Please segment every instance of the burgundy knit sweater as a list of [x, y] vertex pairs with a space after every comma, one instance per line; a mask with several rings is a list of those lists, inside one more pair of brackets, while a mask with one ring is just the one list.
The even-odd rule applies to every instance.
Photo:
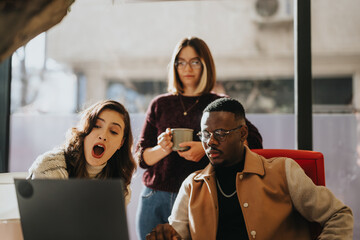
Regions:
[[[203, 169], [209, 162], [206, 155], [198, 162], [189, 161], [181, 157], [174, 151], [154, 165], [150, 166], [146, 164], [143, 158], [143, 152], [146, 148], [150, 148], [157, 145], [157, 137], [168, 128], [187, 128], [194, 129], [193, 141], [200, 141], [196, 134], [200, 131], [200, 123], [203, 111], [208, 104], [215, 100], [224, 96], [212, 93], [206, 94], [196, 97], [181, 96], [185, 109], [188, 110], [186, 116], [184, 116], [184, 110], [180, 101], [180, 96], [167, 93], [160, 95], [152, 100], [147, 111], [145, 122], [139, 141], [137, 145], [136, 154], [140, 167], [146, 169], [143, 175], [143, 183], [148, 187], [157, 190], [169, 192], [178, 192], [182, 182], [189, 174], [197, 170]], [[255, 127], [247, 120], [249, 131], [248, 143], [250, 148], [262, 148], [262, 140], [261, 136]], [[196, 105], [195, 102], [199, 97], [199, 102]]]

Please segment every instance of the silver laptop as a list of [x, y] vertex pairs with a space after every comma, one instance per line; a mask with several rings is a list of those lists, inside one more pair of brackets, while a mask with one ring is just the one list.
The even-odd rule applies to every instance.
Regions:
[[44, 179], [27, 180], [23, 179], [15, 179], [16, 192], [18, 203], [24, 240], [127, 240], [129, 239], [124, 197], [123, 190], [123, 183], [120, 179], [116, 180], [101, 180], [79, 179], [60, 180]]

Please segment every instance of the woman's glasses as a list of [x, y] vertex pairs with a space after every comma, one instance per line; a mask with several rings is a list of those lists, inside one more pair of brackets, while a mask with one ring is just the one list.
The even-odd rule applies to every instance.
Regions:
[[186, 68], [186, 65], [189, 64], [189, 66], [193, 69], [200, 69], [202, 66], [202, 64], [200, 60], [198, 59], [193, 59], [188, 62], [183, 60], [176, 60], [175, 62], [175, 66], [177, 69], [181, 69], [181, 70]]

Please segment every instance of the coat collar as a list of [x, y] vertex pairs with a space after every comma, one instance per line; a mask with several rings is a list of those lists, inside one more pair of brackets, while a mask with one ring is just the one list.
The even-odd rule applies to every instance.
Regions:
[[[261, 158], [261, 156], [256, 153], [251, 151], [247, 146], [243, 146], [245, 147], [245, 163], [243, 172], [245, 173], [256, 174], [260, 176], [264, 176], [265, 174], [264, 164]], [[215, 170], [213, 166], [209, 163], [206, 168], [199, 172], [194, 178], [195, 181], [202, 180], [207, 177], [210, 177], [215, 175]]]

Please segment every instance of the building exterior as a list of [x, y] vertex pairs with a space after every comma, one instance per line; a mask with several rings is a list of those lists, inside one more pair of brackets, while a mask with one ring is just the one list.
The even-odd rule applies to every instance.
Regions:
[[[261, 0], [241, 1], [162, 1], [158, 2], [146, 1], [88, 1], [78, 0], [73, 5], [70, 13], [61, 23], [50, 30], [47, 35], [47, 53], [49, 57], [72, 68], [78, 76], [83, 76], [86, 80], [86, 100], [91, 102], [107, 97], [108, 92], [115, 84], [122, 84], [125, 88], [138, 92], [145, 82], [161, 82], [156, 93], [163, 91], [166, 84], [167, 64], [177, 41], [184, 37], [194, 35], [203, 39], [209, 44], [215, 59], [219, 84], [225, 85], [225, 92], [234, 91], [238, 88], [246, 88], [246, 92], [236, 97], [243, 101], [250, 111], [254, 107], [254, 112], [293, 112], [292, 108], [286, 107], [282, 110], [272, 106], [280, 104], [271, 102], [272, 95], [256, 94], [254, 82], [281, 80], [290, 80], [290, 86], [283, 86], [278, 90], [290, 88], [294, 73], [293, 0], [266, 1], [277, 3], [277, 10], [271, 16], [271, 8], [261, 7]], [[329, 103], [319, 100], [322, 105], [333, 105], [324, 109], [315, 105], [314, 109], [323, 112], [350, 112], [359, 108], [360, 100], [357, 91], [360, 79], [360, 32], [359, 27], [360, 17], [357, 13], [360, 3], [355, 0], [338, 1], [317, 0], [312, 2], [312, 68], [314, 78], [322, 81], [318, 82], [320, 92], [333, 91], [323, 82], [329, 79], [339, 83], [346, 78], [347, 86], [343, 88], [344, 96], [336, 103]], [[293, 93], [281, 101], [292, 101]], [[256, 100], [247, 100], [250, 91]], [[245, 81], [249, 81], [253, 84], [247, 90]], [[242, 86], [235, 86], [234, 82], [243, 82]], [[264, 107], [255, 107], [263, 101]], [[344, 105], [343, 107], [333, 106], [338, 104]], [[334, 98], [332, 93], [329, 98]]]

